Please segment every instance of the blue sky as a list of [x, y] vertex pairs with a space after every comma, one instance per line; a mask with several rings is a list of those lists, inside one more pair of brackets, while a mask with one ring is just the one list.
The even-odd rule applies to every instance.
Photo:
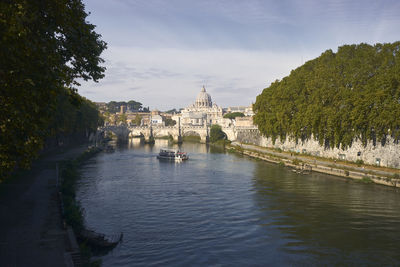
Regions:
[[336, 50], [339, 45], [365, 42], [370, 44], [400, 41], [400, 0], [355, 0], [351, 1], [297, 0], [286, 1], [224, 0], [83, 0], [89, 15], [88, 20], [97, 26], [96, 30], [108, 44], [108, 48], [103, 54], [107, 70], [105, 78], [98, 83], [83, 83], [79, 90], [80, 94], [94, 101], [119, 101], [136, 100], [153, 109], [167, 110], [173, 108], [185, 107], [193, 102], [202, 85], [205, 85], [214, 102], [224, 107], [251, 104], [259, 93], [272, 82], [289, 75], [291, 70], [318, 56], [327, 49]]

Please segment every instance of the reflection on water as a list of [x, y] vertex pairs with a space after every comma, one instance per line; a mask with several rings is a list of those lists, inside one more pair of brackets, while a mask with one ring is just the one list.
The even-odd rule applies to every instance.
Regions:
[[283, 170], [267, 164], [257, 164], [254, 175], [255, 179], [254, 187], [258, 193], [255, 199], [258, 207], [262, 210], [267, 227], [277, 228], [287, 238], [293, 240], [285, 245], [284, 249], [290, 253], [305, 254], [310, 254], [314, 256], [312, 260], [317, 264], [352, 265], [362, 265], [374, 263], [391, 264], [399, 264], [400, 256], [398, 252], [400, 248], [400, 215], [400, 199], [399, 192], [390, 188], [372, 185], [366, 185], [330, 176], [314, 173], [306, 177]]
[[[224, 153], [221, 149], [197, 143], [185, 143], [181, 146], [168, 144], [168, 140], [156, 140], [156, 145], [144, 145], [137, 139], [132, 139], [129, 144], [117, 148], [115, 153], [99, 155], [87, 163], [82, 170], [84, 178], [80, 181], [77, 195], [84, 207], [87, 224], [98, 231], [110, 234], [124, 231], [124, 241], [110, 253], [102, 257], [104, 266], [161, 265], [221, 265], [225, 266], [264, 265], [400, 265], [400, 232], [400, 196], [397, 190], [385, 187], [361, 184], [339, 178], [315, 173], [305, 176], [293, 173], [285, 168], [233, 154]], [[176, 147], [189, 153], [190, 161], [181, 163], [158, 161], [155, 157], [161, 147]]]

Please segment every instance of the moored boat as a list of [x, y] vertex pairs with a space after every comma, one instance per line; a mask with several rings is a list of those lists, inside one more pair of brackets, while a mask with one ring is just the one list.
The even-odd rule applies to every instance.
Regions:
[[162, 148], [162, 150], [161, 148], [158, 156], [157, 154], [157, 158], [163, 160], [178, 161], [182, 161], [190, 159], [186, 152], [182, 152], [178, 150], [172, 149]]

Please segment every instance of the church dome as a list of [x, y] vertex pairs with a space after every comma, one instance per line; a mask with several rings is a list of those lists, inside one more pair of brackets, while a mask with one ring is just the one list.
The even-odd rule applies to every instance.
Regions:
[[204, 86], [203, 86], [200, 93], [198, 95], [196, 99], [195, 106], [198, 107], [212, 107], [212, 102], [211, 97], [206, 91]]

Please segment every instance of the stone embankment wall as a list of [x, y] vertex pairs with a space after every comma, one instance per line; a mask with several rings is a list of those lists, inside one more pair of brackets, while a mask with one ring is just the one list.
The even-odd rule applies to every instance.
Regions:
[[261, 154], [256, 152], [243, 150], [242, 153], [245, 155], [274, 163], [280, 164], [282, 163], [286, 166], [293, 168], [294, 171], [300, 174], [306, 174], [311, 171], [314, 171], [333, 175], [338, 176], [360, 180], [367, 178], [366, 182], [370, 181], [374, 183], [383, 185], [387, 186], [400, 187], [400, 179], [394, 179], [378, 175], [368, 173], [368, 175], [366, 175], [365, 171], [361, 172], [352, 170], [345, 170], [340, 168], [336, 168], [331, 166], [326, 166], [314, 164], [298, 165], [293, 164], [293, 161], [288, 159], [282, 158], [277, 158], [273, 156], [265, 154]]
[[345, 150], [335, 148], [331, 149], [331, 148], [326, 149], [313, 139], [303, 141], [299, 140], [297, 142], [288, 138], [283, 143], [278, 139], [274, 144], [271, 138], [266, 138], [256, 129], [237, 129], [237, 141], [243, 143], [254, 144], [263, 147], [268, 147], [280, 149], [284, 151], [290, 151], [307, 154], [315, 156], [352, 161], [362, 160], [364, 163], [374, 165], [396, 168], [400, 168], [400, 144], [388, 137], [385, 145], [383, 146], [378, 142], [375, 147], [370, 141], [365, 148], [359, 140], [354, 141], [352, 146]]

